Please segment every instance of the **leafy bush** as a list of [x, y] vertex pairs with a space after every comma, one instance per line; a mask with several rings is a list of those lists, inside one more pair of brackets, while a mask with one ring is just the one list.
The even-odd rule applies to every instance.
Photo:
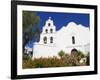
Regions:
[[29, 56], [28, 54], [23, 54], [23, 60], [27, 60], [31, 58]]
[[58, 54], [61, 58], [64, 56], [65, 52], [61, 50]]
[[89, 65], [90, 65], [90, 54], [89, 51], [86, 57], [87, 59], [86, 64]]
[[66, 54], [63, 58], [65, 64], [67, 64], [67, 66], [79, 66], [79, 62], [77, 58], [78, 57], [76, 57], [73, 55]]
[[78, 56], [81, 56], [79, 57], [84, 58], [85, 56], [83, 52], [82, 51], [78, 51]]

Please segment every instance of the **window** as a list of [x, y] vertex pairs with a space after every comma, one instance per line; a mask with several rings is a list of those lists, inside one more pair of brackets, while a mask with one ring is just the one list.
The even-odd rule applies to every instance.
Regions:
[[75, 44], [75, 38], [76, 37], [72, 36], [72, 44]]
[[50, 33], [53, 33], [53, 29], [50, 29]]
[[46, 29], [45, 32], [48, 33], [48, 29]]
[[50, 26], [50, 23], [48, 23], [48, 26]]
[[50, 37], [50, 43], [53, 43], [53, 37]]
[[44, 44], [47, 44], [47, 37], [45, 37], [43, 38]]

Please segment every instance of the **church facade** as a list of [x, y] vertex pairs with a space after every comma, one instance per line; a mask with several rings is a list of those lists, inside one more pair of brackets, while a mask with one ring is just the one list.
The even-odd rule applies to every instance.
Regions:
[[70, 54], [72, 49], [74, 49], [74, 48], [81, 51], [85, 54], [87, 54], [90, 50], [89, 51], [90, 45], [90, 35], [89, 28], [86, 27], [80, 24], [78, 26], [77, 24], [73, 22], [69, 22], [67, 26], [64, 26], [59, 30], [57, 32], [56, 27], [54, 24], [54, 22], [51, 18], [50, 16], [49, 18], [45, 23], [45, 24], [42, 29], [42, 31], [40, 35], [40, 41], [38, 42], [33, 43], [34, 47], [33, 45], [33, 58], [48, 57], [58, 56], [58, 52], [62, 50], [63, 51], [68, 54]]

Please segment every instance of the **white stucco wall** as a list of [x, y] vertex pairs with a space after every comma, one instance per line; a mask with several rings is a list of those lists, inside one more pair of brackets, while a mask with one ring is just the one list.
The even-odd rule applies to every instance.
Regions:
[[[50, 27], [48, 28], [47, 26], [47, 25], [43, 27], [43, 31], [40, 36], [40, 41], [38, 43], [34, 43], [33, 52], [33, 58], [36, 57], [34, 58], [45, 57], [49, 57], [58, 56], [58, 52], [62, 50], [66, 53], [70, 54], [70, 53], [73, 48], [77, 48], [76, 49], [81, 51], [84, 52], [85, 55], [88, 51], [89, 53], [89, 47], [90, 39], [89, 41], [90, 37], [89, 28], [86, 27], [81, 25], [82, 24], [77, 25], [76, 23], [72, 22], [71, 21], [68, 25], [64, 26], [58, 31], [56, 31], [53, 33], [45, 33], [45, 28], [47, 28], [49, 29]], [[44, 44], [43, 39], [44, 36], [48, 37], [47, 38], [47, 44]], [[75, 44], [72, 43], [72, 36], [74, 36], [75, 40]], [[50, 43], [50, 39], [51, 35], [54, 39], [53, 38], [53, 43]], [[55, 31], [56, 29], [56, 27], [52, 25], [52, 27], [54, 27]]]

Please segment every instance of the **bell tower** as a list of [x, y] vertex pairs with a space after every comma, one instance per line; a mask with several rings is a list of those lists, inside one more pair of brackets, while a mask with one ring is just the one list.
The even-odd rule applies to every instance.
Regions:
[[47, 21], [46, 20], [45, 24], [42, 29], [42, 33], [40, 35], [40, 43], [43, 44], [47, 45], [51, 45], [55, 44], [55, 38], [56, 28], [52, 19], [51, 18], [50, 16]]

